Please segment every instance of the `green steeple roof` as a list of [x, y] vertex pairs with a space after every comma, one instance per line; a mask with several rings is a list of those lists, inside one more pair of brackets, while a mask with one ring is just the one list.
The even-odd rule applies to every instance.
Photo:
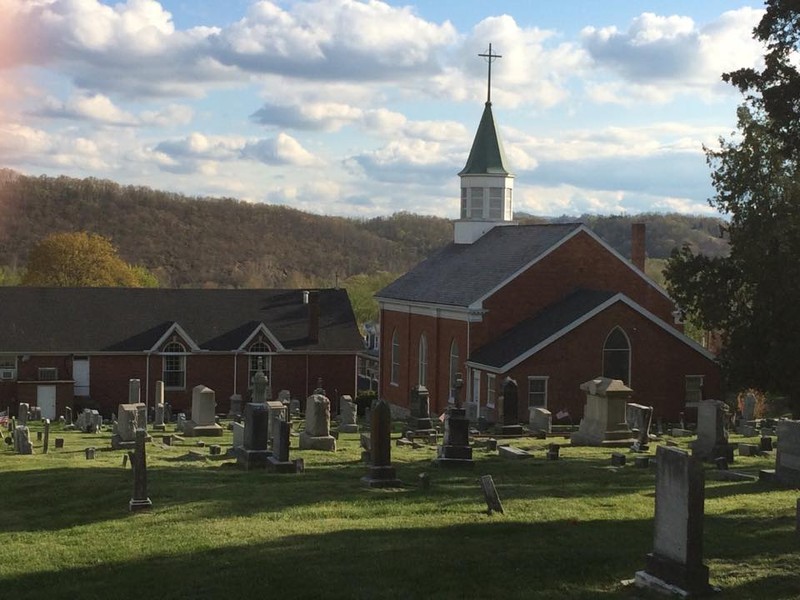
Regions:
[[465, 166], [459, 175], [474, 175], [487, 174], [510, 175], [511, 173], [506, 164], [506, 160], [500, 138], [497, 132], [491, 108], [491, 102], [486, 102], [484, 111], [476, 133], [468, 159]]

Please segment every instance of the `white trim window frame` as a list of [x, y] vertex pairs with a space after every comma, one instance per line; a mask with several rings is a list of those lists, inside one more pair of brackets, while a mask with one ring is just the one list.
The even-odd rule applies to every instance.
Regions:
[[399, 386], [400, 361], [399, 358], [400, 348], [398, 331], [395, 328], [391, 340], [390, 385]]
[[496, 404], [496, 375], [492, 373], [487, 373], [487, 407], [494, 408]]
[[[631, 347], [630, 339], [627, 334], [621, 326], [616, 326], [611, 329], [604, 342], [602, 352], [602, 372], [604, 377], [610, 377], [616, 379], [621, 379], [626, 386], [631, 387], [632, 345]], [[627, 353], [627, 360], [625, 364], [627, 378], [612, 377], [615, 373], [607, 371], [607, 367], [608, 359], [613, 359], [612, 366], [620, 365], [619, 358], [623, 353]], [[626, 347], [609, 347], [609, 340], [618, 332], [625, 341]]]
[[547, 408], [548, 400], [548, 384], [549, 376], [528, 376], [528, 408]]
[[165, 390], [182, 390], [186, 389], [186, 360], [187, 354], [185, 346], [179, 342], [172, 341], [166, 344], [163, 348], [162, 353], [162, 379], [164, 383]]
[[418, 358], [418, 384], [427, 387], [428, 363], [428, 348], [426, 335], [424, 333], [420, 335]]
[[254, 376], [258, 369], [258, 360], [260, 357], [263, 361], [263, 371], [267, 378], [271, 383], [271, 356], [268, 354], [270, 351], [269, 345], [262, 341], [255, 341], [249, 348], [247, 353], [248, 359], [248, 389], [252, 389], [252, 384]]
[[39, 367], [37, 370], [37, 381], [58, 381], [58, 369], [55, 367]]
[[456, 378], [458, 373], [460, 358], [457, 340], [454, 337], [450, 345], [449, 364], [449, 396], [448, 401], [452, 404], [455, 400], [456, 388], [455, 390]]
[[686, 403], [694, 402], [698, 402], [702, 400], [702, 391], [704, 383], [704, 375], [685, 375], [685, 399]]
[[17, 355], [0, 355], [0, 380], [5, 381], [11, 381], [17, 379]]

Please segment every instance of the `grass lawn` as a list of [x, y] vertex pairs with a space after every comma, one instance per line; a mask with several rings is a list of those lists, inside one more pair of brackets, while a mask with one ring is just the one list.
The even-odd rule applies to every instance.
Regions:
[[[110, 433], [86, 434], [52, 428], [49, 454], [41, 455], [41, 442], [34, 442], [35, 456], [16, 456], [4, 443], [0, 455], [0, 597], [19, 599], [214, 598], [572, 598], [597, 599], [654, 597], [620, 584], [642, 568], [653, 541], [654, 469], [610, 468], [609, 450], [563, 447], [560, 461], [545, 461], [543, 449], [552, 440], [518, 439], [513, 445], [535, 451], [532, 459], [510, 462], [482, 449], [475, 449], [476, 468], [471, 472], [433, 469], [434, 448], [393, 447], [393, 460], [405, 490], [371, 490], [361, 486], [363, 472], [357, 434], [341, 435], [337, 452], [297, 451], [294, 437], [292, 456], [305, 458], [306, 472], [294, 476], [240, 471], [223, 457], [212, 457], [191, 438], [172, 447], [147, 444], [150, 512], [128, 513], [133, 473], [122, 465], [123, 451], [110, 451]], [[800, 598], [800, 539], [795, 532], [795, 509], [798, 492], [758, 482], [706, 481], [704, 549], [713, 584], [723, 587], [721, 598], [779, 600]], [[492, 473], [506, 513], [487, 516], [478, 477]], [[771, 457], [737, 457], [731, 468], [756, 474], [758, 469], [775, 467]], [[423, 491], [417, 482], [422, 472], [430, 474], [431, 488]], [[98, 447], [96, 460], [85, 460], [83, 449], [91, 445]], [[230, 431], [222, 438], [206, 438], [205, 442], [230, 445]], [[54, 450], [53, 437], [65, 437], [65, 448]], [[190, 449], [203, 455], [199, 460], [187, 458]], [[40, 425], [32, 422], [32, 439]]]

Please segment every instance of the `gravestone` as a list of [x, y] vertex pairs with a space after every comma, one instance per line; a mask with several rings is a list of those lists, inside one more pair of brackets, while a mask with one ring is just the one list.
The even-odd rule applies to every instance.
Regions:
[[301, 459], [292, 462], [289, 458], [290, 436], [291, 424], [284, 420], [275, 420], [273, 424], [273, 451], [271, 456], [267, 460], [267, 470], [278, 473], [296, 473], [302, 470], [300, 464]]
[[659, 445], [656, 456], [657, 461], [653, 552], [647, 555], [645, 569], [636, 573], [635, 582], [637, 586], [674, 593], [676, 587], [683, 592], [683, 596], [690, 594], [702, 595], [711, 591], [708, 569], [703, 563], [704, 474], [703, 467], [699, 460], [676, 448]]
[[64, 438], [55, 438], [54, 440], [56, 449], [63, 449], [64, 447]]
[[45, 417], [43, 427], [43, 447], [42, 451], [44, 455], [48, 453], [49, 445], [50, 419]]
[[459, 408], [451, 407], [446, 412], [443, 443], [438, 449], [438, 455], [434, 462], [437, 466], [448, 467], [462, 467], [471, 468], [475, 465], [472, 456], [472, 449], [469, 444], [469, 421], [466, 417], [465, 410]]
[[71, 407], [67, 406], [65, 409], [65, 421], [64, 430], [71, 430], [75, 428], [73, 417], [73, 411]]
[[638, 430], [638, 437], [630, 449], [636, 452], [648, 452], [649, 448], [650, 436], [649, 432], [652, 424], [653, 407], [634, 403], [628, 403], [626, 409], [627, 421], [633, 429]]
[[517, 436], [524, 434], [523, 429], [519, 422], [519, 411], [518, 388], [517, 382], [508, 376], [503, 383], [503, 424], [499, 431], [500, 435]]
[[265, 403], [268, 399], [268, 392], [269, 382], [263, 370], [263, 357], [258, 357], [257, 369], [252, 381], [251, 402], [256, 403]]
[[571, 435], [571, 444], [578, 446], [629, 447], [636, 441], [626, 421], [626, 405], [634, 392], [621, 381], [604, 377], [600, 377], [581, 384], [580, 389], [586, 393], [586, 403], [584, 407], [584, 415], [579, 426], [579, 430]]
[[756, 405], [757, 401], [755, 396], [752, 392], [748, 392], [745, 396], [742, 402], [742, 412], [741, 417], [738, 423], [737, 432], [741, 434], [741, 435], [750, 436], [754, 435], [755, 415]]
[[531, 407], [529, 410], [529, 432], [536, 434], [536, 433], [543, 432], [547, 434], [551, 433], [552, 423], [552, 415], [550, 411], [544, 408], [538, 407]]
[[242, 415], [243, 413], [243, 399], [241, 394], [232, 394], [229, 399], [230, 401], [230, 407], [228, 415], [228, 418], [233, 419]]
[[244, 436], [245, 426], [243, 423], [233, 422], [232, 425], [232, 447], [235, 449], [243, 447], [244, 443]]
[[277, 400], [281, 402], [285, 405], [288, 405], [291, 401], [291, 392], [286, 389], [281, 389], [278, 394]]
[[725, 426], [727, 407], [724, 402], [716, 400], [702, 400], [697, 403], [697, 439], [690, 443], [693, 456], [705, 461], [711, 461], [721, 456], [727, 458], [729, 463], [734, 460], [734, 446], [728, 443], [728, 433]]
[[193, 388], [192, 393], [192, 404], [191, 419], [184, 424], [183, 432], [185, 436], [189, 437], [208, 436], [222, 436], [225, 430], [216, 421], [215, 411], [216, 407], [215, 391], [203, 385], [198, 385]]
[[166, 413], [166, 408], [164, 402], [164, 382], [160, 380], [155, 382], [155, 419], [153, 427], [154, 431], [165, 431], [166, 429], [165, 419]]
[[478, 417], [479, 419], [480, 407], [477, 402], [467, 401], [464, 406], [467, 419], [472, 423], [477, 423]]
[[129, 503], [129, 511], [136, 511], [150, 509], [152, 506], [152, 502], [148, 496], [147, 483], [146, 448], [145, 444], [147, 437], [147, 432], [141, 428], [136, 430], [135, 435], [135, 451], [129, 454], [134, 478], [133, 493]]
[[184, 433], [187, 421], [185, 413], [178, 413], [176, 420], [176, 432]]
[[420, 385], [416, 385], [411, 389], [410, 406], [410, 416], [407, 422], [409, 429], [420, 435], [429, 435], [435, 433], [430, 413], [430, 401], [429, 392], [426, 386]]
[[777, 443], [775, 475], [779, 482], [789, 485], [800, 486], [800, 421], [793, 421], [785, 420], [777, 423]]
[[549, 444], [546, 455], [547, 460], [559, 460], [560, 456], [560, 444]]
[[340, 399], [339, 422], [338, 429], [340, 433], [357, 433], [359, 429], [357, 422], [357, 407], [350, 395], [343, 395]]
[[131, 378], [129, 381], [128, 404], [139, 404], [141, 401], [141, 383], [139, 379], [135, 378]]
[[86, 460], [93, 460], [95, 457], [96, 448], [94, 447], [89, 447], [85, 448], [85, 456]]
[[491, 475], [485, 475], [480, 477], [480, 483], [487, 505], [487, 513], [491, 516], [493, 512], [498, 512], [504, 515], [504, 510]]
[[330, 451], [336, 451], [336, 439], [330, 435], [330, 403], [328, 398], [320, 394], [313, 394], [307, 398], [306, 407], [306, 413], [305, 430], [299, 435], [300, 449], [306, 449]]
[[24, 455], [29, 455], [33, 454], [33, 447], [30, 438], [30, 432], [28, 427], [24, 425], [17, 425], [12, 434], [13, 448], [16, 453]]
[[391, 434], [392, 428], [390, 407], [386, 401], [380, 399], [372, 409], [370, 438], [371, 442], [371, 460], [367, 475], [362, 478], [361, 482], [370, 487], [398, 487], [403, 484], [397, 479], [395, 469], [391, 464]]
[[766, 452], [773, 450], [773, 441], [771, 437], [767, 436], [761, 436], [759, 444], [760, 450]]
[[111, 448], [115, 450], [122, 449], [131, 449], [135, 448], [136, 432], [138, 428], [144, 428], [140, 421], [141, 417], [141, 408], [144, 408], [144, 404], [139, 403], [135, 404], [118, 404], [117, 420], [114, 433], [111, 438]]
[[290, 415], [299, 415], [300, 413], [300, 401], [297, 399], [291, 399], [289, 403], [289, 407]]
[[26, 426], [29, 419], [30, 407], [28, 403], [20, 403], [18, 409], [18, 426]]
[[268, 427], [269, 413], [266, 405], [262, 403], [249, 403], [245, 406], [244, 419], [244, 437], [242, 446], [237, 449], [237, 462], [247, 470], [258, 467], [265, 467], [269, 453], [268, 448]]
[[266, 405], [268, 412], [268, 424], [267, 429], [268, 447], [271, 447], [273, 434], [273, 425], [276, 420], [288, 420], [287, 409], [285, 405], [278, 401], [267, 401]]

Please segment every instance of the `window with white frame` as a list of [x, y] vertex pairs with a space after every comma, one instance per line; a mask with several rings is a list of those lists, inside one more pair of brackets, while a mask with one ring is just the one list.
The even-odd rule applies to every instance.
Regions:
[[547, 387], [548, 377], [544, 376], [528, 376], [528, 407], [547, 407]]
[[38, 370], [37, 379], [40, 381], [54, 381], [58, 380], [58, 369], [54, 367], [39, 367]]
[[419, 344], [418, 361], [418, 384], [422, 386], [427, 386], [428, 351], [426, 335], [421, 333]]
[[469, 210], [468, 219], [479, 219], [483, 218], [484, 204], [484, 199], [483, 188], [477, 187], [473, 187], [469, 189]]
[[451, 343], [449, 365], [449, 373], [450, 391], [449, 400], [455, 399], [457, 391], [456, 388], [456, 383], [459, 367], [459, 349], [457, 341], [454, 338]]
[[496, 399], [496, 374], [487, 373], [487, 407], [494, 408]]
[[467, 188], [461, 188], [461, 209], [460, 211], [461, 219], [467, 219], [467, 204], [468, 192]]
[[700, 375], [689, 375], [685, 377], [685, 399], [687, 403], [694, 402], [698, 402], [702, 400], [702, 391], [704, 376]]
[[266, 376], [268, 381], [271, 381], [271, 356], [267, 354], [270, 350], [269, 346], [264, 341], [257, 341], [248, 348], [248, 386], [252, 388], [253, 379], [260, 366]]
[[16, 355], [0, 355], [0, 380], [13, 380], [17, 378], [17, 359]]
[[399, 355], [400, 351], [399, 336], [396, 329], [393, 333], [391, 343], [391, 364], [390, 383], [397, 385], [399, 383], [400, 363], [400, 359]]
[[625, 385], [630, 385], [630, 361], [631, 357], [630, 344], [627, 336], [621, 327], [615, 327], [609, 334], [606, 339], [603, 350], [603, 376], [608, 378], [621, 380]]
[[489, 218], [499, 220], [503, 219], [503, 210], [504, 188], [493, 187], [489, 189]]
[[162, 351], [163, 365], [162, 379], [164, 383], [165, 389], [185, 389], [186, 385], [186, 349], [180, 342], [170, 342], [164, 346]]
[[481, 387], [481, 371], [477, 370], [472, 370], [472, 384], [471, 388], [472, 402], [475, 404], [480, 405]]

